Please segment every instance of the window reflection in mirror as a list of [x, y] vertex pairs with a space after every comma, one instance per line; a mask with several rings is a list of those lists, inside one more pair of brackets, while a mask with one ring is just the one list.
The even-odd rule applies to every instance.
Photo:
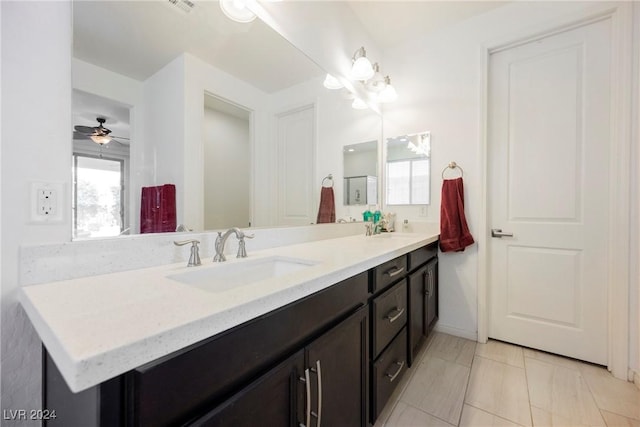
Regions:
[[378, 141], [374, 140], [371, 141], [343, 146], [344, 185], [343, 198], [344, 205], [374, 205], [378, 203], [377, 190]]
[[[111, 237], [129, 233], [129, 205], [128, 201], [130, 150], [130, 112], [128, 106], [105, 98], [78, 90], [73, 90], [72, 99], [74, 132], [73, 133], [72, 209], [73, 219], [73, 238]], [[107, 141], [91, 137], [96, 128], [102, 126], [109, 130]], [[102, 124], [97, 119], [104, 120]]]
[[387, 139], [386, 186], [386, 205], [425, 205], [430, 203], [430, 151], [431, 145], [430, 132], [423, 132], [418, 134], [402, 135]]

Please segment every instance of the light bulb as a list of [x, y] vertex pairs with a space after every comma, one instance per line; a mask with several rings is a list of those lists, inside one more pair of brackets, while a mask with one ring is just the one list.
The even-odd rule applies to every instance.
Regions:
[[373, 67], [370, 61], [366, 57], [366, 50], [362, 47], [356, 51], [353, 58], [353, 63], [351, 71], [351, 75], [352, 79], [361, 81], [365, 81], [373, 77], [374, 73]]
[[361, 110], [363, 109], [367, 109], [368, 107], [368, 106], [364, 101], [359, 98], [355, 98], [352, 104], [352, 108]]
[[108, 136], [100, 135], [93, 135], [89, 137], [92, 141], [100, 145], [104, 145], [110, 142], [111, 140], [112, 139]]
[[334, 90], [337, 89], [341, 89], [343, 86], [341, 82], [336, 78], [330, 74], [327, 74], [325, 79], [323, 83], [324, 87], [330, 89]]
[[379, 94], [377, 98], [378, 102], [382, 103], [386, 103], [393, 102], [399, 97], [394, 87], [391, 85], [389, 76], [386, 76], [385, 79], [386, 86]]
[[248, 23], [254, 20], [256, 16], [246, 5], [246, 0], [220, 0], [219, 4], [224, 14], [229, 18], [234, 21], [242, 23]]

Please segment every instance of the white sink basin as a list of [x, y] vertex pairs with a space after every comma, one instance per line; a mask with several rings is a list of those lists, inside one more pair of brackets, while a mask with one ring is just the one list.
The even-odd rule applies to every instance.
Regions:
[[376, 239], [402, 239], [413, 238], [416, 236], [395, 232], [383, 232], [383, 233], [372, 235], [374, 236], [367, 236]]
[[219, 292], [251, 284], [259, 281], [286, 275], [317, 264], [318, 262], [310, 260], [276, 256], [251, 260], [241, 260], [234, 262], [217, 264], [206, 267], [196, 267], [192, 270], [182, 273], [167, 276], [167, 278], [211, 292]]

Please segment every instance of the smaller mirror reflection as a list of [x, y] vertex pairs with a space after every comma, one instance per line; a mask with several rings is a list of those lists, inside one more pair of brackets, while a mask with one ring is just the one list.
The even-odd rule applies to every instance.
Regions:
[[429, 131], [414, 134], [402, 135], [387, 139], [386, 186], [386, 205], [426, 205], [430, 203], [430, 161], [431, 135]]
[[378, 155], [378, 140], [374, 140], [366, 142], [348, 145], [344, 146], [343, 153], [344, 178], [343, 197], [344, 205], [374, 205], [378, 203], [377, 185], [378, 179], [377, 175]]

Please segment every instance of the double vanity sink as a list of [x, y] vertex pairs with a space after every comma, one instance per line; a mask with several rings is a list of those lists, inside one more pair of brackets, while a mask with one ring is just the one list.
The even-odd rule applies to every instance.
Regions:
[[[148, 372], [160, 372], [181, 354], [197, 354], [194, 348], [208, 348], [223, 368], [234, 359], [257, 360], [274, 351], [274, 361], [284, 357], [280, 352], [286, 347], [290, 353], [312, 338], [319, 343], [304, 347], [300, 361], [290, 362], [305, 364], [330, 347], [329, 340], [316, 334], [340, 337], [344, 332], [331, 333], [327, 328], [342, 324], [365, 351], [353, 361], [372, 359], [377, 365], [384, 366], [382, 347], [369, 355], [369, 319], [375, 312], [368, 313], [375, 297], [392, 291], [375, 276], [378, 270], [394, 281], [407, 280], [413, 254], [435, 244], [438, 234], [385, 233], [373, 236], [356, 235], [253, 251], [248, 247], [249, 257], [241, 259], [229, 257], [228, 262], [216, 263], [203, 256], [203, 266], [189, 267], [182, 263], [29, 286], [21, 288], [21, 302], [46, 348], [48, 360], [60, 376], [60, 382], [73, 396], [100, 390], [98, 394], [109, 395], [109, 386], [119, 394], [129, 382], [141, 393], [136, 399], [143, 399], [146, 381], [154, 376]], [[252, 332], [247, 336], [266, 338], [262, 351], [248, 346], [244, 354], [239, 353], [243, 344], [215, 344], [228, 340], [232, 343], [240, 332], [255, 329], [262, 323], [269, 326], [259, 332]], [[406, 270], [395, 278], [397, 267], [392, 266], [391, 274], [379, 268], [406, 258]], [[298, 341], [285, 344], [295, 333], [283, 330], [306, 322], [305, 331], [300, 330]], [[398, 317], [382, 313], [385, 324], [394, 318], [394, 331], [400, 331]], [[384, 346], [406, 348], [406, 338], [393, 340], [393, 344], [388, 344]], [[268, 341], [274, 333], [282, 334], [282, 344]], [[360, 391], [368, 396], [368, 381], [363, 380]], [[115, 422], [116, 425], [144, 425], [143, 422]], [[369, 367], [362, 365], [362, 378], [368, 377]], [[160, 383], [171, 382], [158, 374]], [[265, 368], [256, 365], [254, 375]], [[194, 378], [201, 378], [203, 374], [194, 372]], [[363, 415], [369, 410], [363, 403]], [[216, 425], [196, 422], [192, 425]], [[395, 313], [396, 306], [388, 308]]]

